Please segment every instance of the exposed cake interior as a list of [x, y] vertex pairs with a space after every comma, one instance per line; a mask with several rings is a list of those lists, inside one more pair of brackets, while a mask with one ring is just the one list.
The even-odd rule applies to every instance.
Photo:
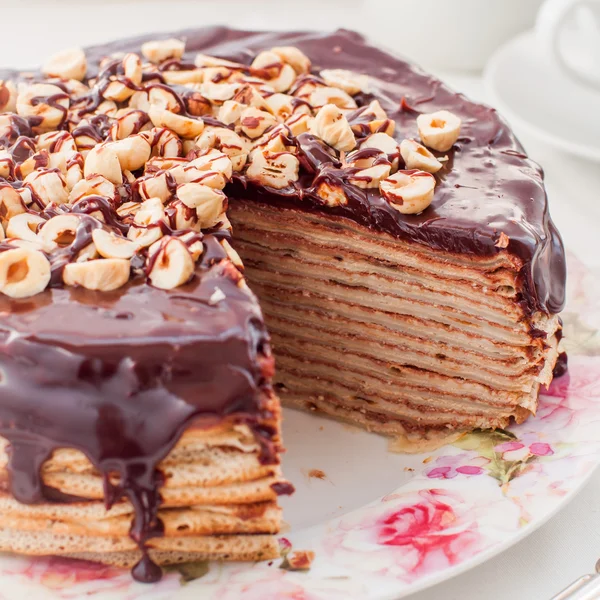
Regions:
[[536, 409], [539, 386], [550, 382], [557, 355], [557, 317], [538, 313], [530, 316], [517, 301], [520, 285], [518, 278], [521, 264], [505, 254], [484, 258], [439, 252], [416, 244], [406, 244], [390, 236], [375, 233], [352, 222], [258, 203], [234, 201], [230, 214], [236, 231], [236, 246], [244, 259], [248, 280], [260, 299], [276, 350], [278, 390], [284, 402], [359, 423], [373, 431], [412, 439], [415, 450], [423, 446], [420, 442], [452, 431], [505, 427], [514, 416], [519, 422]]

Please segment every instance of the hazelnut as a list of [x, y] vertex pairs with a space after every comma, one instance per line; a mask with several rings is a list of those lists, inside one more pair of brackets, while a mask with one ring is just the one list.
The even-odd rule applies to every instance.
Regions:
[[287, 187], [293, 182], [298, 181], [299, 163], [298, 158], [290, 153], [274, 153], [264, 150], [254, 152], [250, 163], [246, 171], [246, 175], [248, 179], [273, 188], [280, 189]]
[[171, 158], [179, 157], [182, 153], [182, 142], [180, 138], [168, 128], [153, 128], [140, 134], [150, 143], [152, 150], [152, 156]]
[[149, 255], [149, 259], [151, 268], [148, 277], [151, 284], [156, 287], [162, 289], [172, 289], [185, 283], [192, 277], [195, 268], [194, 261], [186, 245], [176, 237], [166, 236], [150, 248]]
[[46, 221], [38, 215], [30, 213], [21, 213], [12, 217], [8, 222], [6, 230], [6, 235], [11, 238], [16, 238], [32, 242], [41, 245], [41, 241], [37, 234], [38, 227]]
[[142, 55], [149, 61], [155, 64], [159, 64], [169, 59], [179, 59], [183, 56], [185, 49], [185, 43], [179, 39], [170, 38], [170, 39], [150, 41], [142, 44], [141, 49]]
[[11, 153], [5, 150], [0, 149], [0, 177], [7, 179], [11, 179], [15, 170], [15, 164], [12, 157]]
[[204, 247], [202, 240], [198, 239], [198, 235], [193, 232], [189, 232], [179, 237], [180, 240], [186, 244], [187, 248], [191, 255], [194, 262], [198, 260], [203, 253]]
[[109, 144], [99, 144], [90, 150], [85, 159], [84, 170], [84, 174], [86, 178], [89, 176], [96, 174], [103, 176], [115, 185], [120, 185], [122, 182], [122, 171], [118, 155], [114, 148]]
[[406, 171], [400, 171], [383, 180], [380, 184], [380, 190], [383, 196], [390, 204], [395, 209], [404, 214], [413, 214], [420, 213], [431, 204], [434, 195], [435, 179], [431, 174], [423, 171], [415, 170], [408, 170]]
[[277, 92], [283, 92], [288, 90], [292, 85], [296, 78], [296, 72], [292, 66], [282, 61], [280, 57], [275, 53], [271, 51], [263, 51], [257, 55], [251, 65], [253, 69], [266, 73], [266, 77], [260, 77], [268, 80], [268, 84]]
[[277, 56], [278, 56], [281, 61], [291, 66], [298, 75], [309, 73], [311, 69], [311, 61], [302, 51], [295, 47], [290, 46], [271, 47], [271, 52]]
[[0, 183], [0, 221], [5, 229], [11, 218], [26, 211], [25, 204], [19, 192], [7, 184], [2, 186]]
[[190, 162], [187, 167], [180, 168], [178, 167], [170, 171], [176, 179], [177, 183], [196, 182], [200, 182], [213, 188], [219, 189], [223, 189], [226, 183], [231, 179], [233, 170], [231, 161], [227, 155], [220, 151], [215, 149], [211, 149]]
[[87, 196], [96, 195], [112, 200], [116, 198], [116, 189], [114, 184], [103, 176], [99, 174], [91, 174], [75, 184], [71, 190], [68, 199], [69, 203], [74, 204], [79, 200]]
[[166, 218], [164, 212], [163, 202], [158, 198], [151, 198], [143, 202], [142, 202], [139, 209], [136, 213], [134, 219], [134, 224], [144, 227], [160, 223], [161, 222], [166, 222]]
[[121, 140], [126, 138], [131, 135], [139, 133], [151, 127], [149, 118], [146, 112], [135, 109], [130, 111], [114, 120], [110, 128], [110, 136], [112, 140]]
[[267, 150], [272, 153], [283, 152], [295, 152], [295, 147], [290, 139], [291, 132], [287, 126], [283, 124], [280, 124], [270, 129], [261, 137], [252, 142], [252, 154], [257, 150]]
[[380, 164], [356, 171], [349, 176], [349, 182], [354, 185], [363, 189], [374, 188], [379, 188], [380, 182], [389, 176], [391, 168], [389, 164]]
[[164, 127], [171, 130], [182, 138], [194, 138], [201, 134], [204, 128], [204, 123], [201, 118], [193, 118], [174, 113], [159, 107], [152, 105], [148, 110], [148, 114], [152, 122], [155, 127]]
[[117, 289], [125, 284], [129, 280], [130, 272], [130, 264], [129, 260], [118, 258], [104, 258], [66, 264], [63, 273], [63, 281], [66, 285], [75, 286], [80, 286], [92, 290], [109, 291]]
[[119, 102], [120, 103], [125, 101], [133, 95], [136, 90], [133, 86], [133, 83], [126, 79], [113, 76], [107, 85], [102, 90], [102, 97], [110, 103], [106, 105], [110, 112], [114, 113], [117, 109], [116, 105], [113, 107], [111, 103]]
[[151, 152], [151, 148], [150, 144], [144, 136], [140, 134], [135, 134], [124, 139], [108, 143], [107, 146], [116, 153], [122, 170], [134, 171], [143, 167], [150, 157]]
[[148, 90], [138, 90], [133, 92], [129, 99], [128, 103], [128, 107], [133, 110], [139, 110], [146, 113], [150, 107], [149, 94]]
[[301, 113], [294, 114], [284, 122], [288, 127], [292, 135], [296, 137], [301, 134], [308, 132], [311, 121], [311, 117], [307, 114]]
[[99, 228], [92, 231], [92, 237], [96, 250], [102, 257], [109, 258], [113, 258], [130, 259], [138, 249], [138, 244], [131, 240], [108, 231]]
[[139, 56], [134, 53], [126, 53], [122, 59], [122, 63], [124, 75], [134, 86], [138, 86], [142, 84], [143, 75], [142, 62]]
[[100, 257], [97, 251], [94, 243], [90, 243], [77, 253], [75, 260], [75, 262], [84, 262], [98, 258]]
[[29, 248], [21, 247], [3, 251], [0, 255], [0, 292], [12, 298], [23, 298], [33, 296], [43, 291], [49, 283], [51, 274], [51, 267], [47, 258], [39, 251]]
[[176, 113], [181, 113], [182, 111], [181, 101], [178, 95], [171, 89], [166, 86], [160, 85], [154, 85], [148, 89], [148, 100], [151, 106], [168, 110], [168, 111]]
[[232, 99], [241, 104], [254, 107], [264, 111], [269, 112], [269, 108], [266, 101], [256, 89], [253, 85], [246, 84], [238, 90]]
[[348, 203], [348, 199], [341, 185], [330, 184], [326, 181], [322, 181], [317, 185], [316, 193], [324, 202], [328, 206], [333, 207], [341, 205], [345, 205]]
[[39, 230], [38, 237], [45, 251], [50, 252], [59, 247], [71, 246], [76, 236], [78, 228], [82, 224], [78, 215], [71, 213], [65, 213], [54, 217], [43, 223]]
[[17, 89], [13, 81], [9, 80], [0, 80], [0, 112], [11, 113], [16, 112]]
[[198, 183], [186, 183], [178, 186], [177, 191], [177, 197], [187, 206], [196, 210], [197, 217], [201, 228], [209, 228], [215, 225], [224, 213], [227, 205], [227, 199], [224, 193], [220, 191]]
[[80, 48], [71, 48], [59, 52], [51, 56], [45, 63], [41, 71], [46, 75], [57, 77], [61, 79], [73, 79], [81, 82], [85, 77], [87, 69], [87, 61], [84, 51]]
[[422, 114], [417, 117], [417, 124], [420, 137], [424, 145], [440, 152], [446, 152], [450, 150], [459, 137], [461, 126], [461, 119], [449, 111], [443, 110], [427, 114]]
[[98, 141], [93, 137], [84, 132], [86, 130], [82, 130], [78, 131], [74, 131], [73, 134], [74, 139], [77, 149], [82, 155], [85, 159], [86, 158], [91, 149], [97, 145]]
[[216, 105], [220, 105], [227, 100], [231, 100], [239, 89], [242, 87], [242, 83], [216, 83], [204, 80], [206, 81], [201, 84], [199, 90], [202, 95]]
[[69, 155], [78, 151], [74, 138], [68, 131], [50, 131], [37, 136], [35, 140], [36, 148], [38, 151], [45, 150], [52, 153], [59, 153]]
[[277, 124], [276, 118], [268, 112], [260, 110], [252, 106], [244, 109], [240, 118], [240, 129], [245, 135], [252, 139], [259, 137], [269, 128]]
[[225, 194], [221, 191], [199, 183], [185, 183], [178, 186], [176, 194], [179, 199], [187, 206], [195, 209], [207, 203], [217, 203], [219, 206], [219, 212], [223, 212], [226, 199]]
[[217, 119], [226, 125], [229, 125], [237, 123], [246, 107], [244, 104], [234, 100], [226, 100], [220, 108], [217, 114]]
[[151, 175], [137, 179], [137, 187], [140, 197], [146, 200], [157, 198], [163, 203], [167, 202], [172, 197], [171, 182], [173, 181], [170, 174], [166, 172], [162, 172], [155, 175]]
[[[50, 168], [49, 160], [49, 156], [47, 151], [44, 150], [31, 156], [25, 160], [15, 168], [15, 176], [19, 179], [23, 180], [38, 168]], [[65, 166], [63, 160], [63, 167]]]
[[221, 128], [211, 127], [205, 129], [203, 133], [196, 139], [196, 144], [199, 149], [209, 149], [214, 148], [224, 153], [230, 160], [234, 171], [240, 171], [246, 163], [248, 153], [247, 142], [236, 133], [228, 128]]
[[320, 75], [327, 84], [329, 86], [340, 88], [352, 97], [362, 91], [367, 91], [369, 79], [366, 75], [361, 75], [351, 71], [342, 69], [328, 69], [320, 71]]
[[[189, 207], [180, 200], [174, 200], [169, 203], [167, 210], [172, 229], [174, 224], [174, 230], [190, 230], [199, 231], [201, 227], [196, 210]], [[186, 184], [190, 186], [194, 184]]]
[[363, 137], [372, 133], [385, 133], [392, 137], [395, 130], [395, 121], [388, 118], [386, 113], [377, 100], [373, 100], [369, 105], [361, 107], [347, 116], [353, 131], [358, 136]]
[[[75, 79], [65, 79], [59, 79], [61, 84], [66, 90], [71, 97], [72, 100], [75, 101], [85, 96], [88, 96], [91, 92], [90, 87], [84, 83]], [[50, 79], [49, 82], [54, 84], [54, 79]]]
[[281, 93], [275, 93], [266, 98], [266, 103], [271, 113], [283, 123], [293, 115], [298, 114], [312, 115], [311, 108], [306, 103], [300, 102], [293, 96]]
[[24, 85], [18, 94], [16, 101], [16, 107], [18, 115], [27, 118], [36, 117], [36, 124], [34, 130], [40, 132], [59, 127], [62, 124], [66, 117], [70, 102], [69, 97], [62, 89], [55, 85], [44, 83]]
[[67, 203], [69, 194], [66, 182], [59, 170], [55, 169], [40, 169], [29, 174], [24, 180], [24, 185], [30, 189], [34, 197], [38, 200], [45, 206], [51, 203], [58, 204]]
[[238, 253], [231, 245], [226, 239], [222, 239], [220, 242], [226, 253], [228, 258], [232, 263], [238, 270], [243, 271], [244, 267], [243, 263]]
[[309, 128], [312, 133], [323, 140], [327, 144], [340, 151], [351, 151], [356, 145], [356, 141], [351, 128], [346, 118], [340, 109], [336, 106], [332, 104], [327, 104], [320, 109], [311, 123]]
[[[83, 179], [83, 175], [84, 159], [82, 154], [78, 152], [69, 157], [69, 158], [66, 162], [66, 170], [65, 179], [68, 190], [72, 190], [77, 183]], [[50, 155], [51, 159], [50, 164], [53, 165], [52, 157], [55, 155]]]
[[143, 227], [132, 225], [128, 231], [127, 236], [130, 240], [134, 241], [139, 248], [148, 247], [163, 237], [163, 233], [161, 227], [157, 224]]
[[442, 163], [425, 147], [412, 139], [404, 139], [400, 145], [400, 151], [406, 167], [408, 170], [417, 169], [431, 173], [435, 173], [442, 168]]
[[341, 89], [333, 87], [323, 86], [318, 86], [308, 97], [307, 99], [311, 106], [317, 109], [329, 104], [332, 104], [342, 109], [353, 109], [357, 106], [355, 101], [348, 93]]
[[201, 95], [199, 91], [192, 91], [184, 94], [183, 99], [188, 114], [195, 116], [212, 116], [213, 112], [212, 105], [208, 99]]
[[161, 71], [161, 75], [167, 84], [174, 85], [186, 85], [200, 83], [204, 82], [204, 70], [199, 68], [197, 69], [173, 70], [175, 71], [167, 70]]
[[387, 158], [391, 164], [392, 172], [397, 170], [399, 165], [400, 152], [400, 147], [397, 141], [386, 133], [376, 133], [369, 136], [361, 143], [360, 148], [361, 149], [371, 148], [380, 150]]

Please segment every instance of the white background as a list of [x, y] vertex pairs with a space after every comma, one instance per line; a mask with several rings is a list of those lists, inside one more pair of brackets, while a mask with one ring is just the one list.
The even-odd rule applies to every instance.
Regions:
[[[324, 0], [233, 1], [103, 0], [46, 0], [0, 0], [0, 66], [27, 67], [38, 65], [51, 52], [70, 46], [91, 44], [138, 33], [224, 23], [241, 27], [272, 29], [293, 28], [332, 29], [342, 26], [361, 30], [375, 40], [379, 40], [378, 25], [382, 19], [396, 19], [399, 40], [403, 29], [411, 25], [399, 15], [388, 15], [382, 7], [394, 7], [394, 2], [347, 0], [343, 3]], [[600, 555], [600, 473], [597, 473], [577, 498], [550, 522], [523, 541], [493, 560], [459, 577], [413, 596], [415, 600], [546, 600], [581, 574], [592, 571], [596, 560]], [[600, 165], [574, 158], [544, 146], [517, 128], [516, 132], [529, 152], [545, 169], [553, 216], [568, 248], [600, 273]], [[457, 89], [477, 99], [486, 100], [480, 76], [443, 72], [438, 74]], [[388, 35], [384, 45], [395, 46]]]

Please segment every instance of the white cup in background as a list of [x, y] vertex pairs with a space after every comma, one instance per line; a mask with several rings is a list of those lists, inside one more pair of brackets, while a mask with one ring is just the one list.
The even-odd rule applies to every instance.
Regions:
[[595, 88], [600, 92], [600, 0], [546, 0], [539, 13], [536, 24], [536, 33], [539, 42], [548, 53], [551, 58], [564, 72], [577, 79], [580, 83]]
[[[367, 0], [363, 3], [372, 17], [378, 33], [370, 35], [380, 43], [399, 52], [425, 67], [471, 71], [481, 69], [495, 50], [506, 41], [521, 32], [533, 27], [537, 11], [544, 0]], [[363, 24], [363, 29], [367, 30], [367, 25]]]

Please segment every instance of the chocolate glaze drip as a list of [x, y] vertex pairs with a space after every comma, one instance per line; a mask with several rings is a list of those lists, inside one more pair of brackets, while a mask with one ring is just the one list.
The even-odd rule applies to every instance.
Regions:
[[173, 34], [151, 35], [91, 48], [88, 56], [96, 63], [109, 52], [138, 51], [143, 41], [175, 36], [186, 40], [186, 53], [181, 62], [192, 62], [197, 51], [249, 65], [257, 52], [278, 45], [296, 45], [311, 58], [315, 74], [322, 68], [343, 68], [370, 75], [372, 90], [355, 98], [360, 105], [366, 105], [373, 99], [378, 99], [390, 118], [397, 122], [395, 138], [418, 137], [416, 118], [418, 113], [446, 109], [460, 116], [463, 122], [462, 136], [448, 155], [449, 160], [437, 176], [436, 192], [432, 205], [419, 215], [403, 215], [395, 211], [376, 191], [353, 193], [348, 206], [327, 208], [313, 193], [300, 190], [306, 182], [295, 188], [280, 191], [259, 189], [244, 181], [228, 192], [239, 193], [242, 199], [255, 198], [309, 211], [317, 210], [353, 220], [367, 227], [444, 251], [489, 256], [501, 251], [496, 245], [501, 232], [509, 237], [508, 251], [520, 258], [523, 264], [521, 271], [523, 284], [522, 305], [527, 312], [538, 310], [553, 314], [559, 312], [564, 304], [566, 266], [562, 241], [549, 215], [542, 169], [527, 157], [521, 145], [494, 109], [473, 102], [451, 90], [438, 80], [400, 59], [367, 44], [359, 34], [343, 30], [328, 34], [299, 32], [291, 33], [248, 32], [217, 27], [198, 30], [186, 30]]
[[[0, 435], [9, 440], [10, 489], [17, 500], [28, 504], [48, 499], [39, 472], [41, 466], [56, 448], [75, 448], [83, 452], [104, 477], [106, 508], [126, 496], [136, 509], [130, 535], [144, 551], [146, 541], [163, 531], [158, 518], [160, 475], [156, 468], [188, 427], [205, 427], [225, 419], [250, 425], [262, 446], [261, 459], [269, 465], [278, 462], [273, 431], [261, 423], [272, 416], [266, 404], [270, 391], [268, 377], [273, 369], [267, 334], [254, 296], [238, 285], [240, 274], [230, 265], [222, 261], [225, 252], [212, 236], [206, 236], [208, 251], [191, 282], [172, 291], [157, 290], [136, 279], [115, 292], [95, 292], [79, 288], [53, 288], [23, 301], [0, 296], [0, 360], [1, 370]], [[135, 578], [154, 582], [161, 572], [145, 557], [133, 570]], [[209, 300], [218, 287], [226, 297], [216, 305]]]
[[553, 371], [553, 377], [557, 378], [562, 376], [568, 372], [568, 357], [566, 352], [561, 352], [558, 356], [558, 358]]

